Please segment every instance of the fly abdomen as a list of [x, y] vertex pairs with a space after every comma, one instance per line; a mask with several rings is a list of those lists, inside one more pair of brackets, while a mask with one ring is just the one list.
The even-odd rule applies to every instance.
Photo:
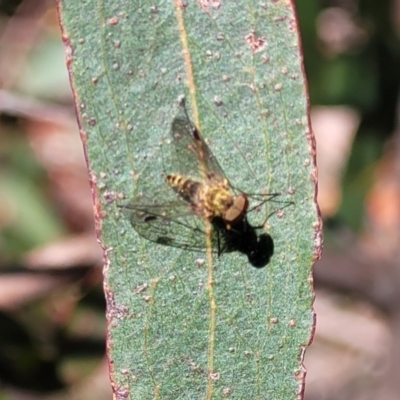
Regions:
[[167, 183], [176, 191], [188, 202], [192, 202], [195, 197], [196, 197], [200, 187], [201, 187], [201, 183], [200, 183], [189, 178], [184, 177], [180, 175], [171, 174], [166, 177]]

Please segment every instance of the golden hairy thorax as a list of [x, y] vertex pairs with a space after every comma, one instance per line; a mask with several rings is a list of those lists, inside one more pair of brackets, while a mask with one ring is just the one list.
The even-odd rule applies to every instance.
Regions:
[[199, 182], [183, 176], [175, 174], [170, 174], [166, 179], [168, 184], [183, 198], [190, 203], [193, 211], [198, 215], [211, 221], [217, 217], [222, 218], [225, 222], [228, 229], [233, 225], [244, 218], [248, 207], [248, 199], [244, 194], [234, 195], [230, 189], [227, 179], [220, 178], [214, 174], [208, 174], [204, 182]]

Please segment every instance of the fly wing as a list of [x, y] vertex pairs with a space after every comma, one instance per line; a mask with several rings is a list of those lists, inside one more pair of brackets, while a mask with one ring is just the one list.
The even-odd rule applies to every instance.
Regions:
[[212, 173], [222, 178], [226, 177], [216, 158], [202, 137], [199, 131], [196, 127], [190, 120], [184, 105], [182, 103], [180, 111], [173, 121], [171, 130], [172, 142], [174, 146], [173, 157], [171, 161], [172, 167], [177, 170], [170, 173], [178, 173], [186, 176], [195, 177], [201, 175], [201, 169]]
[[122, 207], [131, 224], [138, 234], [146, 239], [159, 244], [182, 248], [187, 250], [206, 251], [206, 235], [202, 219], [193, 214], [187, 202], [178, 200], [160, 204], [156, 203], [150, 199], [140, 196], [132, 202]]
[[[206, 252], [206, 233], [204, 227], [204, 221], [193, 213], [187, 202], [179, 199], [161, 204], [142, 195], [130, 203], [120, 206], [133, 227], [140, 236], [155, 243], [193, 251]], [[212, 222], [212, 235], [211, 239], [212, 252], [219, 256], [223, 254], [237, 251], [247, 256], [251, 264], [256, 267], [266, 266], [273, 252], [273, 242], [265, 232], [260, 233], [258, 228], [251, 226], [246, 219], [229, 229], [221, 218], [217, 217]], [[266, 237], [269, 241], [264, 240]]]

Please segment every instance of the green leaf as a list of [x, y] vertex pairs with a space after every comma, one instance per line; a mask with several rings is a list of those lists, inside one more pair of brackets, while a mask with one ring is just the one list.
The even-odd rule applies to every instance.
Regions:
[[[148, 399], [217, 399], [229, 397], [237, 399], [295, 399], [303, 384], [302, 355], [311, 335], [313, 325], [311, 267], [320, 249], [315, 240], [320, 235], [315, 194], [314, 148], [307, 116], [307, 97], [295, 17], [290, 2], [232, 1], [87, 1], [61, 1], [59, 7], [81, 129], [90, 169], [100, 238], [106, 252], [105, 281], [109, 323], [108, 346], [114, 391], [117, 398]], [[275, 252], [268, 267], [258, 269], [251, 266], [243, 254], [236, 252], [208, 259], [205, 255], [153, 243], [138, 236], [118, 207], [131, 199], [135, 192], [136, 179], [143, 171], [151, 171], [149, 185], [166, 185], [162, 173], [174, 173], [164, 161], [162, 143], [168, 135], [182, 95], [186, 97], [191, 118], [201, 131], [233, 185], [249, 193], [280, 192], [279, 201], [293, 201], [294, 205], [273, 214], [268, 220], [268, 231], [274, 240]], [[275, 211], [285, 203], [268, 202], [264, 215]]]

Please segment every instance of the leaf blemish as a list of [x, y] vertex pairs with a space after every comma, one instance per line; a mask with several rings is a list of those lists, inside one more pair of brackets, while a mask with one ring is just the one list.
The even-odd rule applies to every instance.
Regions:
[[210, 9], [215, 9], [213, 10], [219, 9], [221, 5], [221, 1], [217, 0], [198, 0], [199, 4], [203, 11], [206, 12], [210, 11]]
[[215, 97], [214, 95], [214, 104], [217, 106], [221, 106], [223, 103], [221, 97], [216, 95]]
[[188, 7], [188, 2], [185, 0], [178, 0], [177, 3], [177, 4], [180, 8], [184, 9]]
[[119, 21], [119, 18], [115, 16], [113, 17], [112, 17], [108, 20], [108, 24], [112, 26], [118, 25]]
[[261, 51], [265, 48], [267, 42], [265, 38], [261, 36], [260, 37], [256, 37], [254, 30], [247, 35], [245, 36], [245, 40], [248, 45], [253, 52], [253, 53], [257, 53]]

